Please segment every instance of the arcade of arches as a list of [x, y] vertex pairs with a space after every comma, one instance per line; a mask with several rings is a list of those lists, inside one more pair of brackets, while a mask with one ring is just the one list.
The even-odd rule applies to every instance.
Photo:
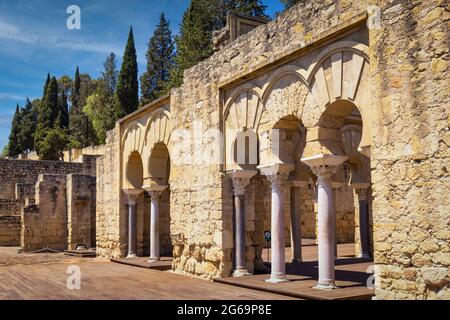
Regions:
[[[401, 275], [404, 265], [383, 256], [385, 231], [377, 230], [388, 224], [384, 219], [383, 194], [380, 175], [379, 145], [375, 145], [375, 133], [379, 134], [380, 120], [373, 100], [379, 95], [372, 79], [379, 65], [378, 57], [373, 59], [370, 37], [375, 35], [366, 26], [366, 8], [362, 1], [353, 6], [332, 8], [340, 16], [347, 16], [349, 20], [330, 21], [320, 27], [328, 36], [322, 39], [318, 36], [307, 43], [297, 42], [304, 27], [326, 18], [320, 15], [305, 18], [299, 5], [278, 19], [243, 36], [205, 61], [186, 71], [183, 85], [169, 94], [119, 121], [115, 129], [108, 133], [106, 154], [98, 160], [97, 225], [97, 250], [100, 256], [112, 258], [146, 256], [153, 262], [164, 255], [173, 255], [173, 271], [207, 278], [249, 275], [264, 267], [264, 231], [271, 230], [271, 273], [267, 280], [275, 283], [287, 281], [285, 263], [285, 247], [290, 247], [293, 262], [302, 263], [301, 238], [315, 239], [318, 245], [318, 289], [334, 289], [336, 243], [354, 242], [357, 256], [376, 260], [376, 293], [378, 297], [417, 297], [431, 290], [436, 293], [448, 292], [445, 279], [412, 292], [394, 288], [388, 273], [395, 269]], [[196, 161], [194, 154], [216, 154], [215, 161]], [[217, 131], [220, 137], [216, 139], [207, 134], [198, 135], [196, 121], [201, 123], [202, 132]], [[265, 56], [273, 57], [262, 62], [259, 43], [265, 43]], [[176, 143], [180, 138], [188, 141], [188, 147], [182, 148]], [[288, 26], [300, 31], [282, 33]], [[278, 30], [273, 37], [269, 37], [270, 30]], [[395, 222], [390, 222], [389, 226], [395, 229]]]

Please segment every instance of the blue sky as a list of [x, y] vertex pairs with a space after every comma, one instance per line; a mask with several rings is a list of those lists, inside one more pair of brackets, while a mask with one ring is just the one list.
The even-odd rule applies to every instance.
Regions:
[[[164, 12], [170, 21], [173, 32], [177, 34], [182, 16], [190, 0], [98, 0], [94, 1], [70, 0], [0, 0], [0, 152], [7, 143], [10, 130], [10, 125], [17, 103], [23, 106], [26, 97], [32, 99], [42, 96], [42, 87], [48, 71], [57, 77], [67, 74], [72, 77], [78, 64], [82, 73], [87, 73], [95, 78], [99, 76], [102, 69], [102, 64], [109, 53], [114, 52], [118, 57], [119, 67], [128, 33], [129, 25], [133, 26], [138, 57], [140, 75], [145, 69], [145, 53], [148, 40], [159, 20], [160, 13]], [[81, 8], [81, 30], [68, 30], [66, 26], [67, 15], [66, 8], [74, 3]], [[284, 9], [279, 0], [262, 0], [268, 6], [267, 14], [273, 16], [275, 12]]]

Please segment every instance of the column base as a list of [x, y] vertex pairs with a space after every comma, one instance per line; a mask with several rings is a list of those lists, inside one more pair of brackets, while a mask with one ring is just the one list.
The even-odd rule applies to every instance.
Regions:
[[337, 287], [333, 284], [319, 284], [312, 288], [315, 288], [313, 289], [324, 290], [329, 290], [327, 291], [337, 289]]
[[150, 257], [150, 259], [146, 262], [150, 263], [157, 262], [161, 260], [159, 257]]
[[282, 283], [291, 281], [285, 276], [287, 275], [281, 274], [277, 274], [273, 275], [273, 273], [270, 278], [266, 280], [265, 281], [269, 283]]
[[371, 259], [372, 257], [368, 254], [360, 254], [359, 253], [358, 258]]
[[236, 269], [238, 270], [234, 270], [233, 275], [233, 277], [238, 277], [251, 276], [252, 274], [245, 269]]
[[128, 254], [126, 257], [126, 259], [135, 258], [138, 256], [135, 254]]
[[290, 263], [302, 263], [302, 259], [292, 259], [291, 258]]

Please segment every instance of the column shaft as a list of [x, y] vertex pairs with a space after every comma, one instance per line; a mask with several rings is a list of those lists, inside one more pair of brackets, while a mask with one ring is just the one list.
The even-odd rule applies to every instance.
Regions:
[[249, 274], [247, 270], [246, 263], [245, 238], [245, 196], [242, 194], [234, 196], [235, 208], [235, 267], [234, 276], [241, 276]]
[[272, 256], [271, 263], [271, 278], [266, 281], [275, 283], [288, 281], [286, 277], [285, 262], [285, 230], [283, 196], [282, 186], [280, 182], [272, 181], [272, 193], [271, 198], [272, 202], [271, 207], [271, 232], [272, 236], [271, 247]]
[[366, 200], [359, 200], [359, 216], [360, 244], [361, 244], [360, 253], [361, 257], [366, 258], [370, 258], [369, 239], [369, 228], [368, 205], [368, 201]]
[[291, 219], [291, 262], [301, 262], [302, 258], [301, 245], [301, 237], [299, 208], [300, 206], [299, 201], [298, 188], [292, 187], [290, 191]]
[[155, 192], [151, 194], [151, 208], [150, 231], [150, 261], [155, 261], [160, 260], [160, 255], [159, 232], [159, 195]]
[[137, 243], [136, 234], [136, 203], [134, 202], [129, 202], [128, 207], [128, 253], [127, 257], [132, 258], [132, 257], [136, 257], [136, 241]]
[[334, 247], [335, 239], [332, 212], [334, 204], [333, 192], [330, 179], [328, 176], [319, 176], [318, 179], [318, 249], [319, 279], [317, 288], [322, 289], [329, 289], [333, 288], [335, 283], [334, 262]]

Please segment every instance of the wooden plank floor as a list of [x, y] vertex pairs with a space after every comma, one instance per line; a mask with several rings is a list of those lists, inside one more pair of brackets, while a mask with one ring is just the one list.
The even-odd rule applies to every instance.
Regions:
[[[290, 282], [275, 284], [265, 282], [269, 277], [270, 269], [264, 273], [246, 277], [217, 279], [216, 282], [229, 284], [235, 286], [249, 288], [266, 292], [288, 295], [305, 299], [328, 300], [369, 299], [373, 296], [374, 292], [366, 286], [367, 279], [372, 275], [368, 272], [370, 266], [374, 263], [366, 259], [358, 259], [354, 257], [354, 244], [340, 244], [338, 247], [338, 258], [335, 265], [336, 275], [336, 285], [338, 289], [328, 291], [318, 290], [313, 288], [317, 283], [318, 266], [317, 265], [317, 247], [313, 242], [307, 241], [303, 241], [302, 252], [303, 263], [289, 263], [291, 254], [290, 248], [286, 248], [286, 260], [287, 264], [286, 268], [287, 276]], [[263, 259], [267, 262], [270, 257], [270, 250], [265, 249], [263, 253]]]
[[44, 299], [55, 300], [97, 299], [101, 300], [114, 299], [161, 300], [165, 299], [200, 300], [220, 300], [225, 299], [236, 300], [277, 300], [294, 299], [288, 297], [201, 280], [171, 273], [128, 266], [109, 262], [99, 261], [95, 259], [86, 259], [78, 263], [81, 269], [81, 290], [70, 290], [66, 288], [67, 274], [67, 268], [70, 264], [64, 263], [0, 266], [0, 300], [9, 299]]

